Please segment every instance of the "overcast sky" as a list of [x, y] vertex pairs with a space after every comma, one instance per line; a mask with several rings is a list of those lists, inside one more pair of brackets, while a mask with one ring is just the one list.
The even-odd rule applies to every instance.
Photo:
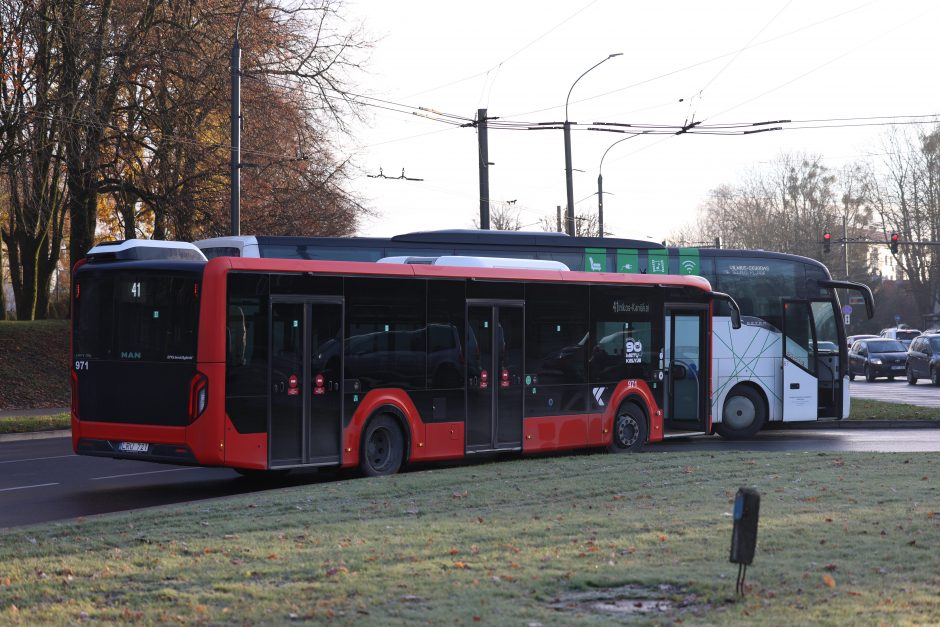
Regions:
[[[797, 121], [851, 118], [921, 116], [940, 112], [940, 40], [937, 34], [940, 2], [896, 0], [717, 2], [596, 0], [472, 2], [349, 0], [345, 12], [351, 21], [360, 21], [377, 41], [366, 74], [357, 78], [362, 93], [390, 102], [473, 119], [479, 107], [504, 120], [539, 123], [565, 120], [565, 96], [580, 74], [612, 53], [620, 53], [583, 77], [571, 93], [568, 115], [571, 122], [682, 125], [694, 120], [705, 125], [794, 120], [789, 126], [871, 124], [885, 120], [802, 123]], [[640, 136], [612, 147], [603, 164], [605, 229], [616, 236], [664, 239], [678, 226], [693, 220], [708, 191], [723, 183], [731, 183], [783, 153], [822, 154], [827, 165], [837, 169], [854, 160], [879, 158], [887, 126], [856, 127], [781, 131], [739, 136], [691, 135]], [[368, 123], [356, 128], [355, 142], [342, 145], [360, 171], [353, 185], [377, 215], [363, 224], [359, 234], [385, 236], [415, 230], [470, 228], [479, 215], [477, 131], [372, 106], [367, 108]], [[566, 203], [563, 131], [489, 130], [490, 194], [492, 201], [516, 201], [523, 223], [538, 231], [538, 220]], [[575, 199], [577, 212], [597, 209], [597, 168], [605, 149], [628, 135], [575, 130], [572, 139]], [[381, 169], [386, 176], [420, 178], [423, 182], [369, 178]]]

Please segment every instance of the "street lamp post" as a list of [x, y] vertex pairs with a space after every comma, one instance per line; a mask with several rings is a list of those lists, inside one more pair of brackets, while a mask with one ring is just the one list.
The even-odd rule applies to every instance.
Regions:
[[231, 68], [231, 157], [230, 161], [231, 225], [231, 236], [240, 236], [240, 175], [241, 163], [240, 159], [241, 129], [241, 101], [240, 97], [241, 77], [241, 50], [239, 40], [240, 21], [248, 0], [243, 0], [237, 15], [230, 60]]
[[602, 170], [604, 159], [609, 151], [616, 145], [626, 140], [633, 139], [637, 135], [631, 135], [631, 136], [623, 138], [611, 144], [604, 152], [600, 161], [598, 179], [598, 221], [599, 237], [604, 238], [603, 206], [603, 183]]
[[576, 79], [569, 90], [566, 100], [565, 109], [565, 120], [563, 126], [566, 168], [567, 217], [566, 218], [568, 235], [575, 235], [574, 216], [574, 210], [571, 148], [570, 129], [571, 125], [568, 118], [568, 105], [572, 91], [577, 83], [588, 73], [603, 63], [612, 58], [623, 55], [621, 53], [613, 53], [590, 68]]

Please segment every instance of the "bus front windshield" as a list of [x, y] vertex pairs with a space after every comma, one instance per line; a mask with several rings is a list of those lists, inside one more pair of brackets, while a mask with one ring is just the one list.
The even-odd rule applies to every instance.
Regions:
[[178, 273], [119, 271], [80, 271], [76, 279], [74, 313], [75, 358], [89, 360], [194, 362], [196, 353], [199, 277]]

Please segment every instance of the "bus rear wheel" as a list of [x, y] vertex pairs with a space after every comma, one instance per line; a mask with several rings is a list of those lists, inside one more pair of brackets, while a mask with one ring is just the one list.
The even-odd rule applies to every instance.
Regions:
[[648, 422], [642, 409], [633, 403], [626, 403], [620, 407], [614, 422], [612, 438], [609, 448], [611, 452], [630, 452], [639, 450], [648, 441], [649, 429]]
[[363, 436], [360, 460], [360, 470], [367, 476], [383, 476], [397, 473], [401, 466], [404, 458], [404, 437], [398, 424], [394, 419], [386, 415], [380, 415], [370, 420]]
[[765, 402], [757, 392], [748, 386], [738, 386], [730, 391], [725, 400], [721, 422], [715, 425], [715, 431], [724, 438], [735, 440], [753, 437], [765, 424], [767, 417], [767, 408]]

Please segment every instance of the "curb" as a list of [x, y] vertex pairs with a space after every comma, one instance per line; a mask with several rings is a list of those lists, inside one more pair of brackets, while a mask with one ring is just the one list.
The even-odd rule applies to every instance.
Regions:
[[64, 429], [58, 430], [31, 432], [15, 433], [0, 434], [0, 443], [7, 442], [60, 438], [71, 437], [71, 429]]

